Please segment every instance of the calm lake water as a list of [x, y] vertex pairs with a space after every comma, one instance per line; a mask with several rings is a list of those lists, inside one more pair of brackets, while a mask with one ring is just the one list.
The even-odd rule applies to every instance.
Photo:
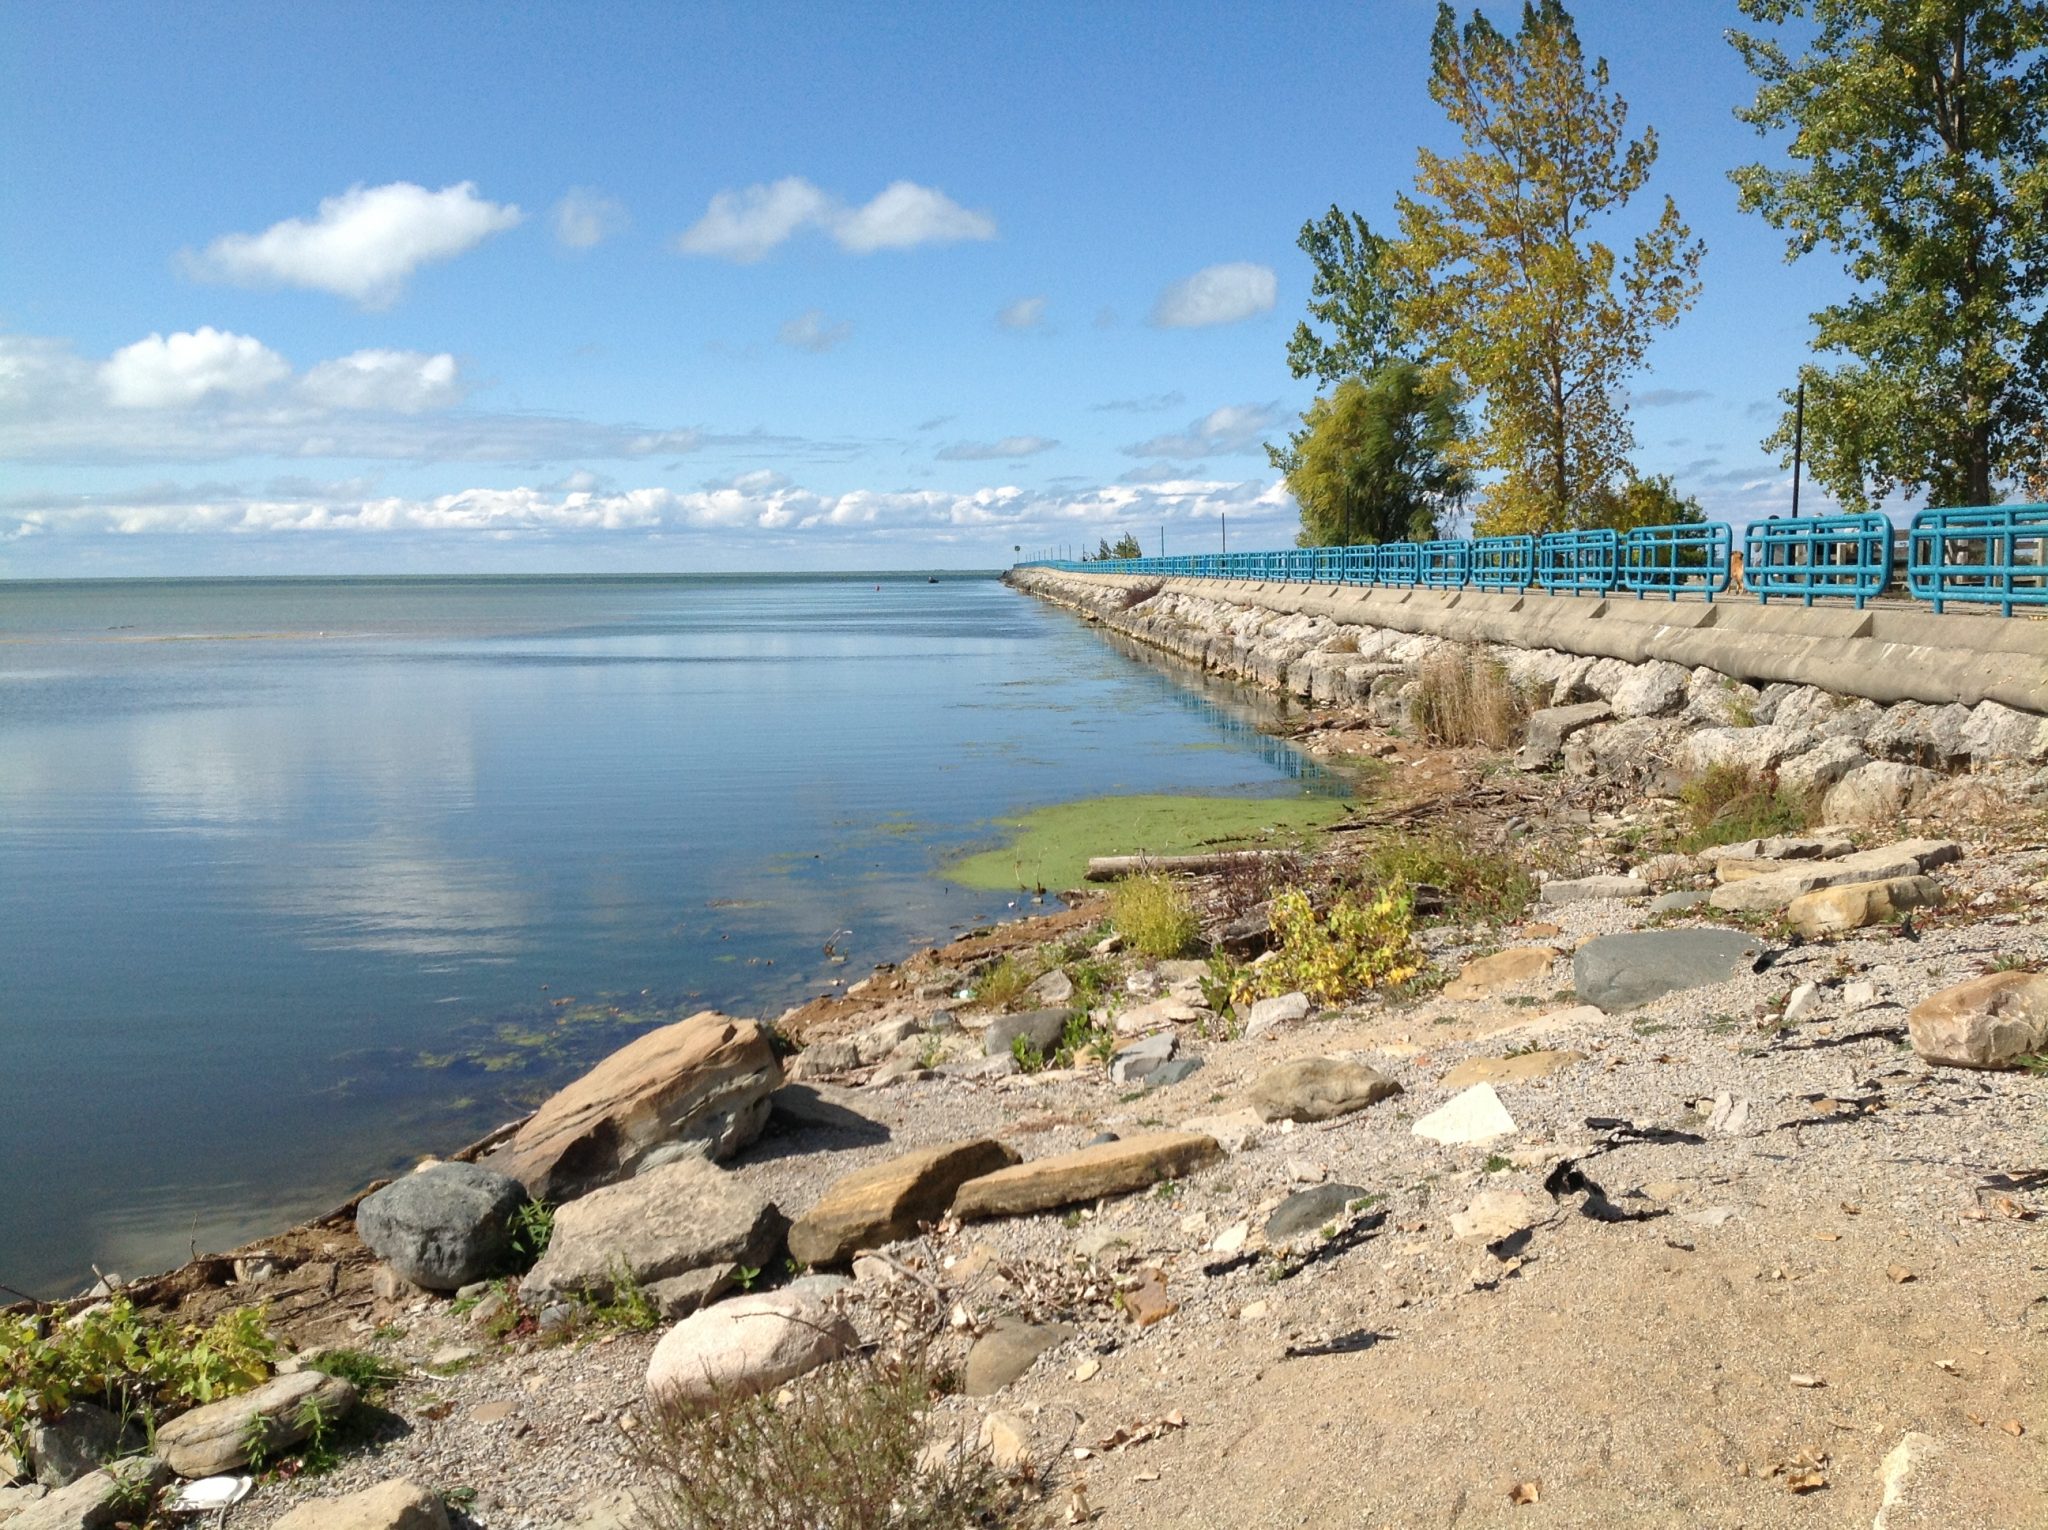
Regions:
[[0, 584], [0, 1283], [40, 1295], [69, 1292], [99, 1268], [137, 1276], [283, 1227], [418, 1157], [474, 1139], [647, 1026], [708, 1005], [761, 1016], [1029, 902], [948, 883], [942, 866], [991, 840], [995, 815], [1109, 792], [1277, 793], [1335, 789], [1304, 759], [1260, 732], [1250, 695], [1210, 691], [1114, 650], [1078, 622], [986, 579], [856, 578], [228, 581]]

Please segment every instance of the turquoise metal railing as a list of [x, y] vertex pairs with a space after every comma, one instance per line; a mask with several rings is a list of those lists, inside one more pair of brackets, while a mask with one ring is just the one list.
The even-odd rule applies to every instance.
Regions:
[[1938, 614], [1950, 602], [1997, 605], [2002, 615], [2011, 616], [2016, 606], [2048, 606], [2048, 505], [2036, 505], [1980, 507], [1924, 511], [1914, 517], [1908, 536], [1908, 589], [1915, 598], [1930, 601]]
[[[1623, 535], [1607, 530], [1214, 554], [1039, 564], [1081, 571], [1392, 588], [1518, 592], [1537, 586], [1553, 594], [1696, 595], [1710, 601], [1732, 588], [1734, 535], [1724, 522], [1638, 528]], [[1915, 516], [1906, 537], [1906, 592], [1940, 612], [1951, 602], [2013, 614], [2020, 608], [2048, 608], [2048, 504], [1927, 510]], [[1743, 539], [1742, 587], [1758, 599], [1851, 600], [1857, 607], [1892, 588], [1898, 533], [1883, 514], [1764, 520], [1747, 526]]]
[[1619, 582], [1619, 536], [1611, 529], [1546, 533], [1537, 540], [1537, 582], [1549, 593], [1609, 593]]
[[1775, 597], [1796, 597], [1809, 607], [1817, 598], [1848, 597], [1860, 608], [1868, 598], [1882, 593], [1891, 582], [1893, 529], [1888, 518], [1878, 513], [1780, 520], [1776, 518], [1750, 524], [1745, 532], [1743, 580], [1746, 588], [1765, 604]]
[[1536, 580], [1536, 537], [1527, 534], [1478, 538], [1471, 542], [1470, 581], [1479, 588], [1490, 591], [1525, 590]]
[[1649, 593], [1663, 593], [1675, 601], [1681, 592], [1698, 592], [1709, 602], [1729, 587], [1732, 535], [1728, 525], [1716, 522], [1637, 528], [1628, 532], [1622, 541], [1620, 579], [1622, 587], [1635, 593], [1639, 599]]

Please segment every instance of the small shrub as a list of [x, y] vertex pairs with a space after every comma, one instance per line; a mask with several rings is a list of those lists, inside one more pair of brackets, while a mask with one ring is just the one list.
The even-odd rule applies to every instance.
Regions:
[[1011, 1053], [1020, 1071], [1031, 1074], [1040, 1071], [1046, 1066], [1046, 1058], [1040, 1046], [1026, 1035], [1016, 1035], [1011, 1040]]
[[798, 1382], [789, 1405], [778, 1408], [773, 1397], [722, 1389], [703, 1402], [664, 1399], [630, 1440], [650, 1485], [635, 1495], [641, 1518], [650, 1530], [962, 1530], [1001, 1523], [1012, 1494], [986, 1456], [962, 1438], [951, 1451], [930, 1450], [925, 1416], [938, 1389], [936, 1373], [921, 1360], [876, 1355], [831, 1364]]
[[1679, 791], [1688, 828], [1678, 845], [1689, 852], [1756, 838], [1795, 833], [1816, 821], [1819, 805], [1817, 794], [1794, 790], [1780, 784], [1773, 773], [1760, 773], [1739, 765], [1715, 765]]
[[1276, 956], [1246, 973], [1247, 990], [1239, 999], [1301, 991], [1321, 1003], [1334, 1002], [1374, 988], [1401, 984], [1415, 977], [1424, 963], [1414, 943], [1409, 896], [1404, 886], [1395, 885], [1364, 901], [1349, 893], [1341, 894], [1323, 917], [1317, 915], [1305, 893], [1292, 889], [1273, 900], [1271, 918]]
[[102, 1308], [69, 1321], [49, 1323], [36, 1316], [0, 1317], [0, 1439], [21, 1442], [30, 1423], [62, 1413], [73, 1401], [89, 1400], [117, 1414], [156, 1423], [188, 1408], [248, 1390], [268, 1378], [277, 1351], [261, 1307], [226, 1312], [205, 1327], [146, 1320], [126, 1297], [115, 1297]]
[[1304, 870], [1303, 857], [1294, 850], [1280, 850], [1256, 857], [1230, 861], [1212, 877], [1216, 910], [1226, 922], [1236, 919], [1265, 904], [1274, 893], [1300, 881]]
[[554, 1207], [539, 1201], [528, 1201], [512, 1214], [510, 1221], [512, 1262], [520, 1273], [532, 1268], [545, 1253], [551, 1240], [554, 1221]]
[[1199, 936], [1199, 925], [1184, 887], [1172, 878], [1158, 873], [1124, 878], [1115, 885], [1111, 894], [1111, 923], [1130, 949], [1138, 955], [1155, 958], [1177, 957], [1190, 948]]
[[1470, 648], [1441, 651], [1425, 660], [1418, 671], [1418, 689], [1411, 706], [1410, 723], [1424, 740], [1443, 747], [1478, 745], [1493, 749], [1507, 749], [1518, 739], [1529, 708], [1525, 699], [1509, 679], [1504, 665]]
[[981, 977], [974, 987], [974, 1003], [984, 1007], [1003, 1009], [1020, 997], [1039, 974], [1013, 954], [1006, 954]]
[[1456, 830], [1440, 829], [1430, 833], [1385, 838], [1369, 848], [1364, 871], [1374, 885], [1397, 883], [1412, 888], [1426, 883], [1444, 895], [1446, 916], [1462, 922], [1483, 921], [1499, 922], [1519, 916], [1536, 896], [1536, 884], [1526, 861], [1501, 850], [1483, 848]]

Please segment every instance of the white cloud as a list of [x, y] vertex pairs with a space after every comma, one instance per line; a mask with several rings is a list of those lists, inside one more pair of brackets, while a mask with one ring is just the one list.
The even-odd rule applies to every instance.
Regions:
[[156, 409], [188, 405], [210, 395], [244, 396], [265, 390], [289, 376], [291, 368], [285, 359], [254, 338], [204, 327], [194, 331], [152, 335], [115, 352], [99, 369], [99, 378], [110, 402], [127, 409]]
[[851, 253], [866, 253], [886, 249], [909, 249], [925, 244], [993, 240], [997, 227], [990, 216], [965, 209], [937, 190], [897, 180], [868, 203], [842, 217], [830, 230], [835, 241]]
[[534, 412], [488, 412], [459, 408], [468, 390], [452, 355], [370, 349], [315, 365], [293, 384], [286, 361], [252, 338], [203, 329], [188, 335], [150, 336], [101, 363], [81, 357], [63, 339], [0, 334], [0, 463], [112, 464], [214, 461], [245, 457], [452, 462], [531, 463], [676, 456], [711, 447], [743, 459], [846, 460], [864, 443], [767, 433], [712, 434], [695, 428], [597, 422]]
[[1213, 326], [1237, 322], [1271, 310], [1276, 302], [1276, 278], [1272, 267], [1248, 262], [1235, 262], [1209, 266], [1167, 286], [1152, 311], [1150, 322], [1155, 326], [1169, 328]]
[[1048, 300], [1043, 294], [1020, 298], [1001, 309], [996, 316], [996, 322], [1002, 328], [1019, 331], [1036, 329], [1043, 325]]
[[702, 217], [674, 240], [678, 252], [753, 264], [807, 227], [819, 228], [849, 253], [863, 254], [885, 249], [906, 249], [925, 244], [994, 239], [997, 227], [991, 217], [965, 209], [937, 190], [906, 181], [895, 181], [864, 206], [850, 207], [806, 179], [792, 176], [769, 183], [715, 193]]
[[830, 321], [821, 310], [812, 309], [780, 325], [777, 338], [784, 345], [814, 353], [826, 352], [850, 338], [853, 326], [847, 321]]
[[768, 185], [755, 185], [739, 191], [721, 191], [713, 196], [704, 216], [676, 239], [676, 248], [683, 253], [718, 257], [742, 263], [756, 262], [804, 227], [825, 220], [836, 204], [814, 185], [801, 177], [787, 177]]
[[622, 203], [592, 188], [576, 187], [570, 189], [556, 204], [551, 213], [556, 241], [565, 247], [575, 249], [588, 249], [624, 231], [629, 225], [630, 219]]
[[409, 414], [459, 405], [467, 391], [459, 380], [457, 364], [452, 354], [368, 348], [312, 367], [298, 385], [301, 396], [327, 408], [353, 410], [384, 410]]
[[187, 255], [187, 267], [197, 276], [248, 285], [283, 285], [327, 291], [352, 299], [367, 308], [383, 308], [397, 299], [408, 277], [422, 264], [454, 258], [522, 220], [517, 206], [496, 204], [479, 197], [474, 182], [464, 182], [432, 192], [412, 183], [398, 182], [371, 188], [356, 185], [341, 195], [323, 199], [315, 219], [287, 219], [258, 234], [229, 234], [215, 240], [202, 253]]
[[430, 497], [379, 496], [272, 485], [243, 494], [230, 486], [211, 486], [206, 494], [170, 489], [98, 496], [22, 497], [0, 502], [0, 541], [38, 536], [241, 535], [308, 533], [383, 535], [430, 532], [480, 536], [704, 533], [804, 535], [821, 538], [852, 530], [874, 539], [959, 540], [976, 533], [999, 534], [1005, 542], [1037, 533], [1083, 533], [1131, 521], [1213, 524], [1218, 512], [1246, 522], [1291, 519], [1292, 505], [1281, 484], [1183, 479], [1157, 484], [1112, 484], [1058, 492], [1032, 492], [1013, 486], [991, 486], [960, 493], [926, 490], [820, 492], [802, 487], [777, 472], [761, 470], [685, 492], [659, 486], [609, 491], [476, 488]]
[[1050, 450], [1059, 445], [1056, 440], [1033, 435], [1020, 435], [989, 442], [960, 441], [947, 446], [935, 454], [939, 461], [958, 461], [1016, 460]]
[[1263, 436], [1281, 420], [1277, 403], [1223, 406], [1190, 423], [1184, 432], [1159, 435], [1122, 448], [1127, 455], [1159, 458], [1192, 459], [1217, 454], [1251, 454], [1261, 449]]

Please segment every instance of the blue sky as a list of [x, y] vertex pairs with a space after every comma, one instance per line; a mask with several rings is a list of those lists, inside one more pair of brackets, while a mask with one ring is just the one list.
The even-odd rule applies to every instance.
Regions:
[[[1233, 546], [1285, 545], [1295, 514], [1261, 452], [1309, 401], [1283, 357], [1310, 280], [1297, 230], [1335, 201], [1387, 229], [1419, 144], [1451, 145], [1425, 89], [1432, 4], [1118, 5], [27, 5], [0, 11], [0, 575], [969, 567], [1130, 530], [1173, 551], [1210, 549], [1227, 512]], [[1752, 88], [1722, 36], [1734, 5], [1580, 3], [1580, 35], [1663, 146], [1652, 192], [1671, 194], [1707, 247], [1701, 302], [1655, 349], [1636, 387], [1637, 460], [1738, 522], [1786, 504], [1790, 480], [1757, 446], [1810, 336], [1807, 314], [1842, 289], [1825, 255], [1788, 267], [1778, 235], [1738, 213], [1725, 170], [1770, 148], [1731, 116]]]

